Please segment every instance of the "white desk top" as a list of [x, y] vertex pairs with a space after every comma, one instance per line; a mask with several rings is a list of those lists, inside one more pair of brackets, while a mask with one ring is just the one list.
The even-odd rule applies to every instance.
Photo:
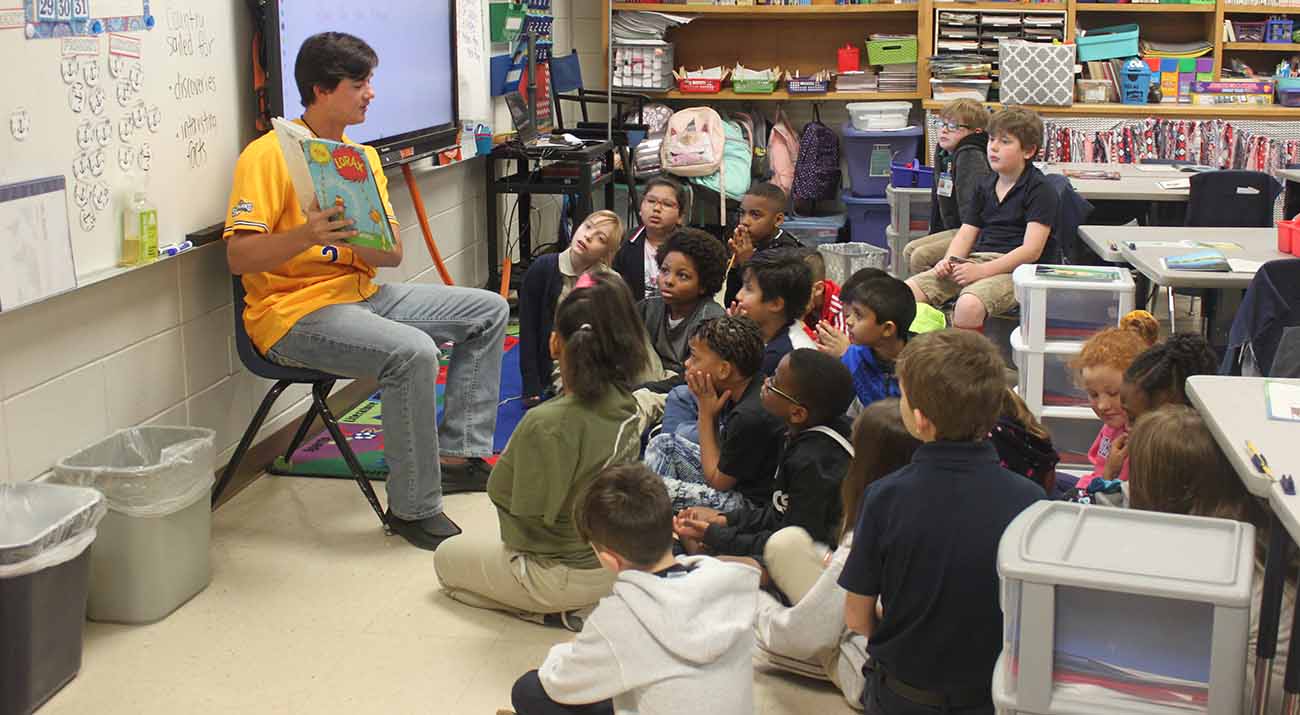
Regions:
[[1184, 254], [1193, 251], [1196, 247], [1144, 246], [1142, 242], [1213, 241], [1231, 241], [1241, 245], [1243, 250], [1225, 251], [1227, 257], [1259, 262], [1294, 258], [1277, 251], [1277, 228], [1246, 228], [1097, 226], [1088, 228], [1089, 242], [1116, 243], [1122, 260], [1130, 264], [1157, 285], [1180, 288], [1245, 289], [1254, 277], [1253, 273], [1191, 271], [1166, 269], [1162, 259], [1167, 256]]
[[1141, 171], [1134, 164], [1072, 163], [1039, 164], [1039, 168], [1046, 173], [1061, 173], [1065, 169], [1117, 171], [1122, 177], [1118, 180], [1069, 178], [1077, 193], [1087, 199], [1170, 202], [1187, 202], [1190, 189], [1167, 190], [1160, 187], [1158, 182], [1189, 178], [1191, 174], [1177, 170], [1171, 166], [1157, 166], [1161, 171]]
[[1277, 178], [1285, 182], [1289, 181], [1292, 182], [1300, 182], [1300, 170], [1294, 169], [1289, 169], [1285, 170], [1279, 170], [1276, 174]]
[[[1267, 459], [1275, 475], [1289, 474], [1300, 479], [1300, 449], [1295, 448], [1300, 436], [1300, 423], [1268, 419], [1266, 412], [1264, 389], [1265, 378], [1199, 375], [1188, 378], [1187, 392], [1191, 401], [1201, 414], [1220, 447], [1249, 491], [1256, 496], [1268, 497], [1273, 482], [1254, 469], [1244, 443], [1249, 439]], [[1292, 520], [1300, 527], [1300, 496], [1284, 498], [1292, 502], [1298, 517]], [[1278, 380], [1284, 382], [1300, 384], [1300, 380]], [[1291, 534], [1299, 540], [1295, 529]]]
[[1102, 260], [1115, 263], [1122, 262], [1123, 257], [1119, 250], [1120, 240], [1136, 240], [1128, 236], [1126, 231], [1141, 227], [1128, 226], [1084, 225], [1078, 228], [1078, 235]]

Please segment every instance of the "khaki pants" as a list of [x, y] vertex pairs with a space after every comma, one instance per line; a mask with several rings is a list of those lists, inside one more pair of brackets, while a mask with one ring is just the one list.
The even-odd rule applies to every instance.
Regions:
[[[961, 295], [972, 294], [981, 302], [988, 316], [999, 316], [1004, 315], [1018, 304], [1015, 294], [1014, 285], [1011, 273], [1002, 273], [978, 280], [964, 287], [950, 278], [938, 278], [932, 268], [924, 272], [913, 276], [907, 282], [919, 288], [932, 306], [941, 306]], [[976, 252], [967, 257], [974, 263], [986, 263], [997, 259], [1006, 254], [988, 252]]]
[[918, 238], [906, 244], [903, 250], [903, 264], [908, 266], [909, 276], [922, 273], [934, 267], [945, 255], [949, 245], [957, 233], [957, 229], [943, 231]]
[[602, 568], [578, 569], [551, 562], [544, 562], [504, 546], [497, 531], [489, 533], [464, 533], [441, 544], [435, 554], [434, 563], [437, 576], [448, 596], [462, 603], [475, 607], [502, 611], [532, 620], [539, 615], [564, 612], [591, 607], [611, 592], [616, 575]]
[[825, 558], [830, 551], [827, 546], [814, 541], [805, 529], [797, 527], [787, 527], [774, 532], [766, 544], [764, 552], [765, 565], [773, 581], [792, 603], [797, 603], [807, 595], [825, 570]]

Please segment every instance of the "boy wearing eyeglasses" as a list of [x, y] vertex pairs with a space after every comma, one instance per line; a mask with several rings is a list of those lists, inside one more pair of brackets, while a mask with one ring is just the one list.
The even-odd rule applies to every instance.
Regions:
[[991, 172], [986, 154], [988, 141], [986, 129], [991, 116], [983, 104], [971, 99], [961, 99], [945, 104], [941, 112], [937, 151], [935, 157], [935, 178], [931, 192], [930, 235], [908, 243], [904, 249], [904, 260], [913, 275], [929, 270], [945, 255], [948, 245], [971, 211], [969, 204], [976, 188]]
[[761, 392], [762, 407], [786, 424], [786, 437], [771, 501], [762, 504], [746, 505], [725, 513], [701, 506], [683, 509], [674, 520], [674, 530], [688, 551], [695, 553], [703, 551], [719, 555], [750, 557], [760, 564], [768, 539], [775, 531], [790, 526], [802, 527], [817, 543], [832, 544], [841, 518], [840, 486], [852, 457], [850, 420], [844, 415], [852, 396], [852, 379], [846, 367], [833, 356], [811, 349], [798, 349], [783, 357], [775, 373], [763, 382]]

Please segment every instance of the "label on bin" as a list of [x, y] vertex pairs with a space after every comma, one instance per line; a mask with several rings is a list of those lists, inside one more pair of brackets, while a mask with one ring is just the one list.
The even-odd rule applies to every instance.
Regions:
[[869, 177], [889, 177], [891, 174], [892, 146], [889, 144], [874, 144], [870, 153], [868, 173]]

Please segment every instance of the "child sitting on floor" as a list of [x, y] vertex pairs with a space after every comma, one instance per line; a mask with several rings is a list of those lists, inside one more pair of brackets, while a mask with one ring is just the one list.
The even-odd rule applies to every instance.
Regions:
[[512, 702], [519, 715], [707, 712], [711, 715], [750, 715], [754, 712], [752, 652], [757, 571], [747, 566], [701, 556], [674, 558], [672, 552], [672, 508], [662, 482], [641, 464], [607, 468], [586, 489], [576, 513], [577, 528], [605, 570], [617, 576], [610, 595], [598, 604], [573, 642], [553, 646], [539, 670], [527, 672], [513, 687]]
[[861, 710], [867, 643], [864, 637], [845, 628], [843, 615], [846, 593], [837, 583], [848, 556], [863, 494], [873, 482], [909, 464], [920, 442], [907, 431], [901, 419], [897, 398], [886, 398], [866, 407], [853, 426], [854, 456], [839, 490], [844, 513], [834, 541], [839, 547], [832, 553], [803, 529], [793, 526], [776, 531], [766, 544], [764, 561], [774, 584], [794, 604], [788, 608], [768, 593], [760, 593], [755, 629], [758, 648], [755, 659], [781, 669], [819, 679], [828, 679], [838, 686], [849, 704]]
[[574, 232], [569, 247], [561, 252], [536, 256], [525, 274], [519, 293], [520, 368], [523, 385], [522, 397], [525, 405], [531, 407], [557, 391], [555, 364], [549, 345], [556, 308], [560, 302], [573, 288], [578, 277], [589, 271], [610, 273], [609, 262], [619, 249], [623, 232], [622, 221], [616, 213], [604, 209], [588, 216]]
[[818, 339], [818, 326], [824, 323], [827, 327], [843, 332], [845, 328], [844, 310], [840, 295], [841, 287], [826, 276], [825, 260], [816, 249], [808, 249], [803, 257], [812, 274], [812, 292], [810, 301], [803, 318], [803, 329], [813, 341]]
[[628, 235], [612, 262], [612, 268], [622, 276], [636, 300], [653, 297], [658, 294], [657, 278], [661, 261], [657, 258], [662, 245], [681, 227], [683, 216], [686, 212], [687, 193], [679, 182], [667, 175], [651, 178], [645, 185], [639, 211], [642, 226]]
[[1120, 391], [1121, 402], [1131, 425], [1144, 414], [1166, 404], [1190, 404], [1185, 388], [1187, 378], [1198, 374], [1214, 375], [1217, 370], [1217, 361], [1206, 340], [1197, 333], [1177, 333], [1158, 343], [1136, 357], [1125, 371]]
[[989, 437], [998, 453], [1001, 465], [1006, 469], [1024, 476], [1042, 487], [1049, 496], [1055, 492], [1057, 479], [1055, 467], [1059, 462], [1059, 455], [1052, 444], [1051, 435], [1012, 388], [1007, 388], [1004, 393], [1003, 407], [997, 423]]
[[519, 424], [488, 479], [487, 493], [496, 509], [500, 530], [468, 531], [441, 544], [433, 562], [441, 585], [450, 597], [471, 606], [504, 611], [524, 619], [575, 628], [570, 612], [591, 606], [608, 593], [614, 577], [603, 569], [586, 541], [579, 536], [572, 515], [579, 493], [603, 468], [637, 460], [640, 446], [637, 406], [630, 390], [649, 357], [629, 291], [618, 275], [612, 273], [583, 276], [557, 310], [549, 352], [559, 360], [565, 393], [530, 410]]
[[[843, 357], [852, 344], [852, 339], [844, 329], [837, 329], [825, 323], [818, 324], [816, 338], [819, 349], [837, 357]], [[941, 311], [925, 303], [915, 303], [916, 314], [907, 331], [914, 336], [947, 328], [946, 318]], [[885, 271], [877, 268], [867, 267], [857, 271], [848, 278], [842, 287], [840, 295], [842, 305], [846, 296], [855, 292], [860, 284], [875, 278], [886, 278], [891, 276]]]
[[759, 183], [751, 186], [742, 198], [740, 220], [728, 242], [732, 255], [726, 285], [723, 304], [730, 306], [735, 299], [744, 281], [744, 267], [758, 252], [778, 248], [801, 248], [802, 244], [794, 235], [781, 229], [788, 200], [784, 190], [772, 183]]
[[691, 507], [679, 513], [673, 527], [689, 554], [702, 548], [713, 554], [750, 557], [761, 561], [767, 541], [775, 531], [788, 526], [799, 526], [820, 543], [833, 544], [842, 519], [839, 487], [853, 453], [850, 441], [851, 424], [844, 414], [852, 398], [852, 380], [846, 368], [833, 357], [810, 349], [794, 350], [782, 360], [775, 375], [768, 377], [761, 391], [761, 401], [768, 412], [782, 419], [788, 428], [772, 501], [763, 504], [747, 505], [726, 513], [704, 507]]
[[684, 364], [689, 354], [688, 338], [703, 321], [723, 316], [724, 310], [712, 298], [721, 287], [725, 276], [725, 252], [719, 240], [701, 230], [687, 228], [676, 231], [658, 248], [657, 291], [640, 302], [638, 308], [665, 374], [664, 379], [647, 385], [653, 392], [664, 393], [683, 383]]
[[905, 283], [895, 278], [886, 276], [868, 280], [854, 285], [852, 292], [843, 297], [848, 307], [847, 326], [853, 343], [841, 358], [852, 375], [855, 398], [853, 413], [880, 399], [900, 396], [899, 384], [894, 369], [894, 364], [907, 342], [910, 334], [907, 328], [915, 319], [916, 304], [910, 290]]
[[781, 420], [764, 410], [760, 395], [763, 378], [761, 371], [762, 339], [757, 324], [744, 316], [726, 316], [703, 323], [690, 341], [691, 355], [686, 364], [686, 382], [699, 411], [695, 426], [699, 441], [688, 439], [685, 435], [665, 429], [650, 441], [645, 452], [645, 462], [666, 481], [675, 511], [699, 505], [723, 511], [767, 503], [771, 497], [785, 426]]

